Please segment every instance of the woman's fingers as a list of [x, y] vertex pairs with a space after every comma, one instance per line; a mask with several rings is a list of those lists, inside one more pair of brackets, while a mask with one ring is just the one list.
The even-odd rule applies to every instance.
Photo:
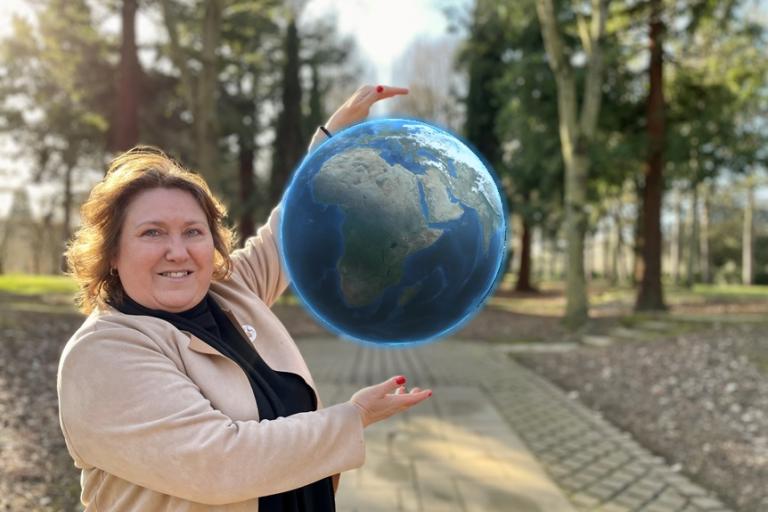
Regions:
[[352, 124], [363, 120], [368, 116], [371, 106], [377, 101], [399, 95], [408, 93], [408, 88], [380, 85], [365, 85], [360, 87], [347, 99], [345, 103], [334, 112], [325, 124], [325, 128], [334, 133]]
[[364, 388], [356, 392], [349, 400], [359, 407], [364, 427], [403, 411], [432, 396], [431, 390], [422, 390], [416, 387], [407, 393], [405, 376], [398, 375], [378, 384]]
[[375, 87], [375, 91], [377, 95], [377, 100], [380, 99], [392, 97], [392, 96], [408, 94], [409, 89], [400, 87], [386, 86], [380, 86]]
[[386, 381], [380, 383], [373, 386], [380, 394], [380, 396], [395, 393], [399, 387], [403, 387], [406, 382], [406, 377], [399, 375], [386, 380]]

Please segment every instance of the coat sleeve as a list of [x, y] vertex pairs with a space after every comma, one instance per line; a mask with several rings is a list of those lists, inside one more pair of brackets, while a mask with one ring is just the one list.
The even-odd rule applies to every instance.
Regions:
[[232, 253], [233, 268], [232, 269], [233, 277], [245, 283], [267, 306], [271, 306], [285, 290], [289, 283], [289, 277], [282, 263], [279, 244], [280, 221], [281, 205], [277, 205], [272, 211], [267, 222], [258, 230], [256, 235], [246, 241], [243, 248], [237, 250]]
[[191, 501], [212, 505], [233, 503], [295, 489], [336, 473], [361, 466], [365, 457], [362, 421], [355, 405], [349, 402], [273, 420], [253, 421], [236, 421], [213, 407], [200, 390], [150, 338], [136, 331], [117, 328], [91, 332], [65, 348], [59, 367], [58, 387], [61, 425], [72, 457], [86, 467], [93, 466], [143, 487]]

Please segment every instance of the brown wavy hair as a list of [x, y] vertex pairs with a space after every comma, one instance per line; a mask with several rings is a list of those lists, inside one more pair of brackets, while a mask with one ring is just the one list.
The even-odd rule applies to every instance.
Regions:
[[144, 191], [159, 188], [177, 189], [189, 192], [196, 200], [206, 215], [213, 240], [215, 250], [213, 279], [224, 279], [230, 274], [232, 264], [230, 255], [235, 239], [234, 233], [224, 223], [226, 208], [212, 193], [202, 177], [186, 169], [159, 149], [149, 146], [138, 146], [114, 158], [105, 177], [92, 189], [88, 198], [81, 208], [81, 225], [67, 249], [65, 255], [70, 275], [76, 280], [80, 288], [76, 298], [77, 305], [83, 313], [87, 314], [108, 302], [119, 303], [123, 300], [124, 292], [118, 275], [111, 273], [111, 264], [118, 254], [119, 242], [127, 208], [136, 195]]

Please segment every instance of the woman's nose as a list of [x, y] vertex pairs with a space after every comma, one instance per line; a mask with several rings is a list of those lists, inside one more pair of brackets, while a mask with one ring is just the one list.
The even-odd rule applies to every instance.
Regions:
[[166, 259], [170, 261], [185, 261], [189, 256], [188, 250], [185, 242], [181, 236], [171, 236], [166, 250]]

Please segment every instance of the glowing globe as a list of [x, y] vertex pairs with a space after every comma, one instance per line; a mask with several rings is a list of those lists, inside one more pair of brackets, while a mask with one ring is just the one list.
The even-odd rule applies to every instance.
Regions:
[[399, 119], [378, 119], [355, 125], [339, 132], [306, 157], [295, 172], [282, 200], [281, 253], [297, 296], [314, 317], [330, 331], [345, 338], [381, 344], [405, 344], [430, 342], [452, 333], [477, 313], [496, 285], [505, 258], [507, 225], [504, 204], [491, 169], [460, 139], [441, 129], [419, 121]]

